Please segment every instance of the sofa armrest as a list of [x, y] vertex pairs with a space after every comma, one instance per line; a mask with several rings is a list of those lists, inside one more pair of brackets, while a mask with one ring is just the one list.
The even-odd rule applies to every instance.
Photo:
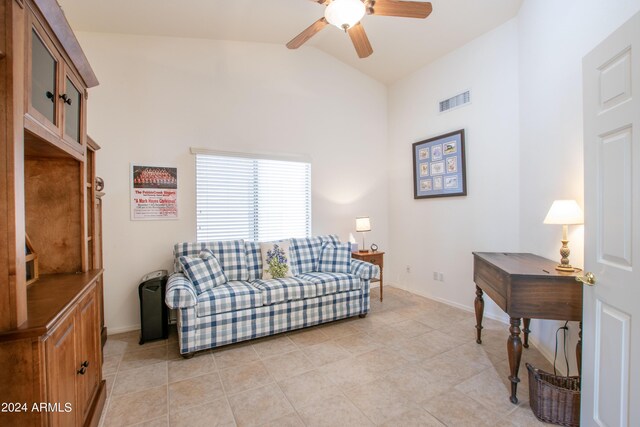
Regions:
[[168, 278], [165, 300], [165, 304], [172, 309], [187, 308], [196, 306], [197, 302], [197, 294], [195, 288], [189, 279], [182, 273], [175, 273]]
[[369, 280], [378, 277], [380, 273], [380, 269], [378, 265], [351, 258], [351, 268], [350, 270], [351, 274], [355, 275], [364, 280]]

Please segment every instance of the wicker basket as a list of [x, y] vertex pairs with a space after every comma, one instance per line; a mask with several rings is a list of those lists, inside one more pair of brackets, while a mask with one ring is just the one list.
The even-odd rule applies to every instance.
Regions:
[[549, 423], [572, 427], [576, 427], [580, 425], [580, 377], [572, 376], [571, 377], [554, 375], [535, 368], [527, 363], [526, 366], [529, 373], [529, 396], [531, 409], [536, 417], [540, 420]]

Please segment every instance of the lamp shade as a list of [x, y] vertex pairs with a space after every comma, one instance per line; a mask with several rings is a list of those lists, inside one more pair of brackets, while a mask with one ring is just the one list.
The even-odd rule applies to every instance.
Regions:
[[553, 203], [544, 220], [544, 224], [559, 224], [563, 225], [576, 224], [584, 224], [584, 216], [582, 210], [575, 200], [555, 200]]
[[364, 4], [361, 0], [334, 0], [325, 8], [325, 19], [331, 24], [341, 29], [345, 30], [351, 28], [363, 18], [366, 12], [366, 8]]
[[370, 217], [357, 217], [356, 220], [356, 231], [359, 232], [364, 232], [371, 231], [370, 221]]

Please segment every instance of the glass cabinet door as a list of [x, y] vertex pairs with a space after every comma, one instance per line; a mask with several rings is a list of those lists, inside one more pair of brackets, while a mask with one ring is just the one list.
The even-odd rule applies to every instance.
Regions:
[[64, 118], [65, 124], [65, 133], [69, 138], [78, 143], [80, 143], [82, 111], [81, 107], [82, 97], [81, 93], [70, 79], [66, 76], [65, 81], [65, 92], [61, 97], [64, 102], [65, 110]]
[[35, 30], [32, 30], [32, 47], [31, 70], [31, 105], [50, 122], [56, 125], [56, 81], [58, 62], [50, 52]]

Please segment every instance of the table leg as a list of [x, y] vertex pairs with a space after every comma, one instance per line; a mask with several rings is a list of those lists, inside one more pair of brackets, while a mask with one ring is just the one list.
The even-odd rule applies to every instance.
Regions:
[[522, 342], [520, 338], [520, 326], [521, 322], [520, 318], [516, 318], [510, 317], [510, 335], [507, 341], [507, 347], [510, 370], [510, 374], [509, 379], [511, 383], [511, 392], [510, 401], [515, 404], [517, 404], [518, 400], [516, 396], [517, 390], [517, 386], [520, 381], [518, 374], [521, 359], [522, 349]]
[[525, 348], [529, 348], [529, 344], [528, 341], [530, 330], [529, 328], [531, 319], [527, 318], [523, 318], [523, 323], [524, 329], [523, 327], [524, 336], [524, 340], [523, 347]]
[[474, 305], [475, 307], [476, 322], [477, 337], [476, 342], [481, 345], [482, 342], [481, 337], [482, 323], [484, 307], [483, 292], [481, 288], [476, 285], [476, 296]]
[[582, 350], [582, 321], [580, 321], [579, 324], [579, 334], [578, 341], [576, 345], [576, 351], [577, 365], [579, 377], [581, 374]]

